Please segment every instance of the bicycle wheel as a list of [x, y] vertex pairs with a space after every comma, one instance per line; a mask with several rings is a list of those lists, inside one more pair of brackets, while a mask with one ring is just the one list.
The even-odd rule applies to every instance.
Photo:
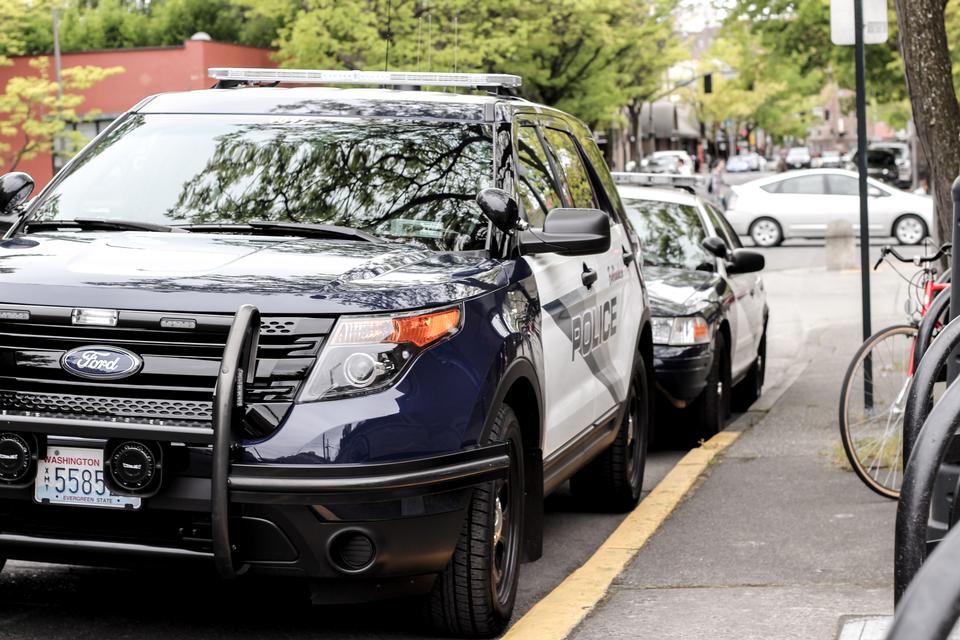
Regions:
[[902, 444], [904, 411], [912, 378], [910, 367], [914, 345], [918, 330], [915, 326], [899, 325], [884, 329], [869, 337], [856, 353], [846, 373], [842, 387], [839, 412], [841, 439], [847, 457], [854, 471], [867, 486], [878, 494], [894, 499], [898, 499], [903, 476]]

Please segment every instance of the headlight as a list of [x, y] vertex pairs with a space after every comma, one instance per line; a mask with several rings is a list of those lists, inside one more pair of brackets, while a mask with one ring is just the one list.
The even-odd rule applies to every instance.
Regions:
[[667, 318], [652, 318], [652, 337], [655, 344], [678, 346], [687, 346], [691, 345], [709, 343], [712, 337], [709, 324], [703, 317], [699, 316]]
[[418, 355], [433, 345], [457, 333], [462, 325], [462, 313], [459, 306], [438, 311], [413, 315], [343, 317], [339, 319], [313, 367], [298, 401], [305, 402], [330, 399], [374, 392], [390, 386], [396, 382]]

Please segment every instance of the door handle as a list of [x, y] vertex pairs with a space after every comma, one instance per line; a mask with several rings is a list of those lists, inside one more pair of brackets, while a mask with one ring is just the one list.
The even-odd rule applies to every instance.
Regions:
[[635, 254], [633, 252], [626, 249], [622, 247], [623, 251], [622, 255], [622, 259], [625, 266], [629, 266], [633, 262], [635, 258]]
[[581, 278], [583, 285], [589, 290], [596, 281], [597, 281], [598, 277], [597, 271], [590, 268], [584, 263]]

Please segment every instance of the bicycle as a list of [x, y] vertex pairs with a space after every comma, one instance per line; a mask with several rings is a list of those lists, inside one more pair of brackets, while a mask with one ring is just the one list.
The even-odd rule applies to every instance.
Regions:
[[927, 313], [935, 297], [951, 285], [938, 277], [935, 263], [950, 253], [951, 245], [945, 243], [934, 255], [905, 257], [889, 246], [882, 247], [880, 258], [874, 266], [875, 271], [885, 260], [896, 270], [887, 257], [891, 256], [904, 263], [911, 263], [920, 268], [912, 278], [905, 278], [914, 297], [907, 303], [908, 323], [885, 328], [871, 335], [856, 352], [845, 374], [840, 395], [839, 418], [842, 444], [847, 458], [857, 476], [871, 489], [884, 497], [895, 499], [899, 497], [904, 465], [902, 450], [904, 410], [914, 371], [913, 357], [920, 322]]

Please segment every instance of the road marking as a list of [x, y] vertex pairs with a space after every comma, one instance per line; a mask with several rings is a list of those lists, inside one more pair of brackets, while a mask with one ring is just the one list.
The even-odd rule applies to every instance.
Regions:
[[605, 595], [610, 585], [685, 497], [712, 460], [739, 437], [739, 431], [722, 431], [701, 446], [688, 452], [636, 508], [601, 545], [594, 555], [519, 619], [502, 638], [506, 640], [561, 640], [567, 637]]

